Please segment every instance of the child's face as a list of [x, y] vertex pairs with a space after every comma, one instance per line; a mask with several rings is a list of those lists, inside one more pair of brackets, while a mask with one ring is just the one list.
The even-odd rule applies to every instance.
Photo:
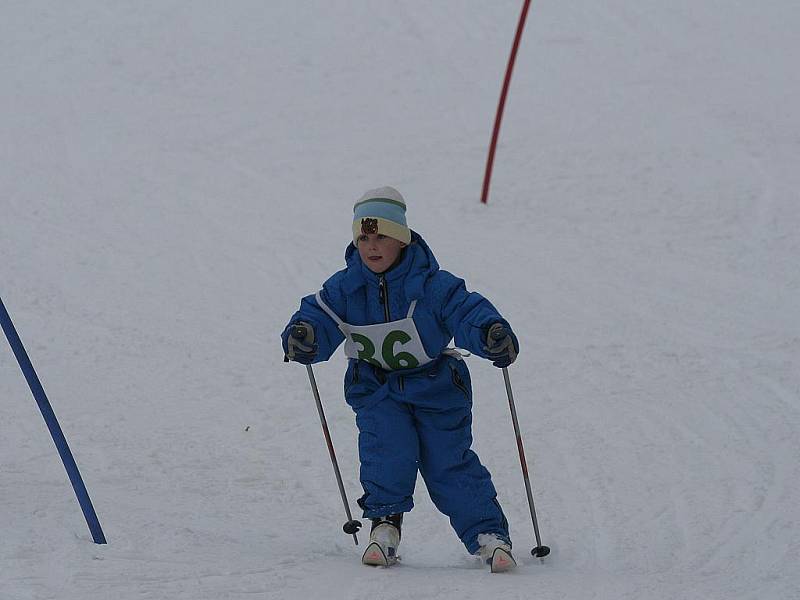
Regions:
[[357, 249], [362, 260], [372, 272], [380, 274], [384, 272], [392, 266], [396, 260], [405, 244], [393, 238], [380, 234], [362, 234], [358, 239]]

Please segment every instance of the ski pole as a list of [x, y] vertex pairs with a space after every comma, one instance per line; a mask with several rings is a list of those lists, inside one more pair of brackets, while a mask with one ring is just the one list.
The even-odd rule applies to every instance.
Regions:
[[[315, 400], [323, 431], [327, 446], [348, 521], [343, 526], [343, 531], [347, 534], [352, 534], [355, 545], [358, 545], [357, 533], [362, 526], [361, 522], [352, 518], [334, 448], [325, 416], [318, 388], [311, 365], [306, 365], [307, 372]], [[303, 339], [306, 335], [306, 331], [304, 327], [296, 325], [293, 329], [293, 336], [299, 339]], [[283, 359], [288, 362], [288, 356]]]
[[[539, 558], [543, 558], [550, 553], [550, 547], [542, 545], [534, 503], [530, 480], [517, 415], [507, 367], [502, 368], [509, 403], [523, 477], [532, 521], [537, 545], [531, 551], [532, 555]], [[493, 333], [493, 338], [497, 340], [501, 339], [507, 335], [506, 331], [502, 329]]]
[[531, 554], [536, 557], [542, 558], [546, 556], [550, 553], [550, 548], [546, 546], [542, 545], [540, 535], [535, 509], [530, 480], [519, 426], [508, 371], [504, 366], [503, 371], [504, 379], [509, 402], [522, 471], [535, 535], [537, 546], [531, 550]]

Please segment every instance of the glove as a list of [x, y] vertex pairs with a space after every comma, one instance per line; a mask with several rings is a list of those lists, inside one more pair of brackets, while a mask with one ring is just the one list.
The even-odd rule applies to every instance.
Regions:
[[495, 323], [486, 329], [486, 345], [483, 349], [489, 355], [488, 358], [493, 361], [493, 365], [499, 368], [503, 368], [507, 367], [515, 361], [518, 355], [519, 349], [518, 341], [512, 330], [501, 323]]
[[306, 322], [299, 321], [291, 325], [289, 337], [287, 339], [287, 352], [286, 356], [288, 360], [295, 361], [307, 365], [312, 363], [317, 354], [318, 347], [315, 341], [315, 334], [312, 325]]

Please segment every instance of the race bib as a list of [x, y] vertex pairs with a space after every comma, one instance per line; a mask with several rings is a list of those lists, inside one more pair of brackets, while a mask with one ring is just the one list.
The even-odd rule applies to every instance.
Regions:
[[348, 357], [366, 361], [385, 370], [393, 370], [412, 369], [432, 361], [426, 353], [413, 319], [413, 314], [417, 300], [411, 302], [406, 318], [386, 323], [358, 326], [344, 323], [323, 301], [317, 293], [317, 303], [334, 319], [345, 336], [345, 353]]
[[376, 366], [389, 370], [408, 369], [418, 367], [421, 363], [420, 358], [428, 358], [423, 356], [419, 358], [409, 351], [414, 349], [409, 345], [413, 338], [405, 331], [395, 329], [388, 332], [382, 339], [374, 340], [364, 334], [351, 332], [350, 336], [353, 342], [359, 346], [356, 350], [356, 358], [367, 361]]

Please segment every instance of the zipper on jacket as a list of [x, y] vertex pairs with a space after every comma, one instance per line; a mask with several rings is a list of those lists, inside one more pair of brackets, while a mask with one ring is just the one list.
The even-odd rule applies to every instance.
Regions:
[[385, 322], [389, 322], [391, 320], [389, 311], [388, 290], [388, 286], [385, 277], [382, 273], [379, 277], [379, 299], [380, 303], [384, 305], [384, 310]]

